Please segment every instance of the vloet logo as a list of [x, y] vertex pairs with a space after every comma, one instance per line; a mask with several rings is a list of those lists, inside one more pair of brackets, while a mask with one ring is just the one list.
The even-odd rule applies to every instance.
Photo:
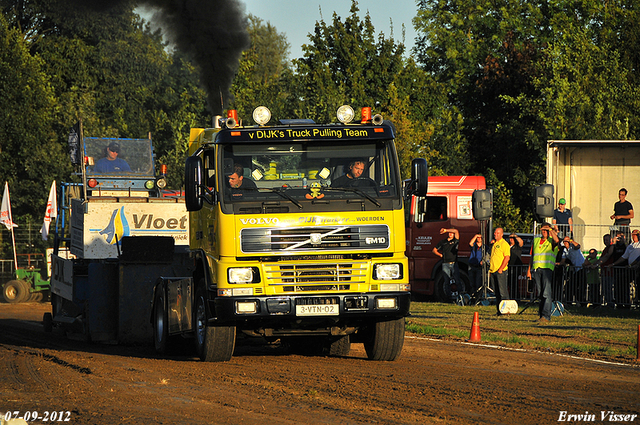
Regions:
[[186, 223], [188, 219], [186, 215], [179, 218], [171, 217], [167, 218], [159, 217], [154, 217], [154, 214], [144, 214], [140, 216], [137, 214], [133, 214], [134, 229], [186, 229]]

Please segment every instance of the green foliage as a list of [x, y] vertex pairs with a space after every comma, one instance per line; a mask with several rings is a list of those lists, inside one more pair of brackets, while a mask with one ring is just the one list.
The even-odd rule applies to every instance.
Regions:
[[[439, 122], [447, 124], [443, 134], [450, 138], [458, 131], [461, 136], [456, 138], [469, 152], [467, 167], [455, 169], [493, 177], [509, 191], [508, 202], [527, 214], [531, 209], [531, 189], [545, 181], [546, 140], [551, 139], [627, 139], [637, 137], [639, 96], [637, 68], [640, 61], [638, 20], [640, 2], [561, 1], [557, 2], [527, 1], [420, 0], [414, 23], [419, 35], [415, 50], [418, 63], [440, 83], [445, 85], [449, 104], [440, 109]], [[509, 209], [495, 212], [499, 221], [512, 222], [514, 215]], [[439, 149], [448, 160], [459, 157], [456, 149]], [[459, 114], [454, 122], [454, 111]]]
[[622, 65], [621, 52], [608, 45], [596, 46], [588, 37], [584, 29], [577, 29], [560, 42], [553, 43], [548, 50], [547, 55], [549, 60], [546, 71], [533, 81], [540, 93], [537, 97], [520, 96], [522, 107], [536, 114], [544, 125], [550, 139], [559, 140], [565, 139], [624, 140], [637, 138], [638, 120], [637, 112], [640, 105], [639, 87], [631, 83], [633, 79], [630, 71]]
[[249, 14], [248, 18], [249, 24], [248, 28], [251, 39], [251, 47], [244, 51], [232, 88], [234, 99], [229, 107], [238, 111], [239, 117], [246, 126], [252, 124], [252, 110], [261, 105], [266, 106], [271, 110], [273, 120], [291, 117], [292, 109], [289, 100], [289, 92], [287, 80], [291, 72], [290, 64], [288, 60], [289, 45], [284, 34], [280, 33], [269, 23], [265, 23], [259, 18]]
[[368, 13], [362, 21], [359, 16], [357, 2], [353, 0], [351, 5], [350, 14], [344, 21], [334, 12], [332, 23], [328, 24], [324, 21], [316, 22], [315, 30], [309, 37], [311, 43], [303, 45], [304, 57], [294, 61], [298, 83], [298, 89], [295, 93], [295, 98], [300, 100], [297, 104], [296, 115], [300, 117], [312, 117], [319, 122], [334, 122], [336, 109], [343, 104], [351, 104], [357, 111], [360, 107], [371, 106], [377, 112], [386, 111], [389, 106], [387, 90], [403, 69], [403, 61], [404, 45], [387, 39], [381, 34], [376, 36]]
[[0, 141], [0, 180], [3, 187], [5, 180], [9, 182], [14, 216], [30, 215], [35, 216], [43, 214], [49, 187], [52, 179], [58, 178], [70, 170], [65, 164], [63, 147], [53, 133], [55, 97], [43, 68], [44, 64], [41, 58], [29, 54], [27, 44], [19, 31], [9, 28], [4, 17], [0, 15], [0, 94]]
[[494, 170], [488, 169], [485, 175], [487, 186], [493, 189], [493, 228], [501, 227], [505, 229], [509, 232], [516, 232], [527, 233], [531, 232], [533, 219], [532, 212], [522, 209], [514, 204], [514, 199], [513, 192], [505, 186], [503, 182], [499, 180]]

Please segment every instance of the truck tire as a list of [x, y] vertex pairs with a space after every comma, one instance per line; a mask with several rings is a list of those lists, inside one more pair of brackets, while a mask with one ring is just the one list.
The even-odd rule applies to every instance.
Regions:
[[[451, 287], [450, 283], [446, 281], [445, 274], [441, 272], [436, 276], [435, 281], [434, 293], [437, 302], [450, 303], [455, 302], [457, 298], [452, 298]], [[470, 286], [468, 274], [461, 270], [460, 273], [460, 278], [464, 286], [465, 291], [469, 290]]]
[[236, 331], [235, 326], [224, 325], [209, 325], [205, 294], [204, 289], [201, 289], [196, 293], [194, 322], [195, 326], [195, 342], [198, 355], [202, 361], [209, 362], [220, 362], [230, 360], [233, 354], [235, 345]]
[[350, 339], [350, 335], [345, 335], [330, 340], [328, 346], [328, 355], [333, 357], [337, 357], [346, 356], [350, 353], [351, 343]]
[[365, 351], [369, 360], [384, 361], [392, 361], [398, 358], [402, 350], [404, 340], [405, 328], [405, 318], [396, 319], [376, 322], [368, 329], [368, 334], [364, 344]]
[[4, 284], [3, 294], [5, 301], [12, 304], [26, 302], [30, 297], [30, 285], [26, 281], [20, 280], [12, 280]]
[[53, 328], [53, 318], [52, 313], [48, 312], [45, 312], [43, 316], [43, 325], [44, 331], [48, 333], [52, 332]]
[[168, 334], [168, 316], [165, 301], [164, 289], [160, 287], [156, 291], [154, 299], [153, 325], [154, 335], [154, 343], [156, 351], [161, 354], [166, 354], [170, 352], [173, 344]]

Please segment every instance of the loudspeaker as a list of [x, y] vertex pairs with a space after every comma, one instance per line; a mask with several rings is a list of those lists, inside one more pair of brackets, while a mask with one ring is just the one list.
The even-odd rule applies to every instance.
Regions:
[[493, 206], [492, 193], [488, 188], [483, 190], [474, 190], [472, 197], [472, 201], [473, 217], [477, 220], [486, 220], [490, 219], [492, 215]]
[[540, 217], [553, 217], [555, 204], [554, 201], [554, 189], [553, 185], [549, 184], [538, 186], [535, 190], [535, 206], [536, 214]]

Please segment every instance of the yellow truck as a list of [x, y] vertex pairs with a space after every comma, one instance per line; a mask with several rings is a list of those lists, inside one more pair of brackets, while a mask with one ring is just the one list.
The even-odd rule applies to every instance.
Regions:
[[412, 179], [403, 187], [394, 140], [395, 127], [379, 115], [371, 116], [370, 108], [363, 108], [360, 121], [350, 122], [356, 113], [349, 106], [338, 109], [338, 123], [317, 124], [310, 120], [283, 120], [269, 126], [270, 112], [262, 106], [253, 113], [255, 126], [239, 126], [235, 111], [229, 111], [228, 118], [216, 118], [214, 128], [192, 129], [185, 169], [185, 201], [189, 216], [189, 241], [193, 273], [188, 276], [164, 277], [155, 289], [153, 316], [155, 347], [162, 352], [167, 351], [179, 336], [193, 336], [199, 356], [203, 361], [227, 361], [233, 356], [237, 336], [255, 336], [336, 356], [348, 355], [352, 343], [363, 343], [369, 359], [391, 361], [399, 356], [403, 347], [405, 321], [410, 305], [409, 269], [406, 257], [404, 195], [425, 196], [427, 187], [427, 162], [416, 158], [412, 165]]

